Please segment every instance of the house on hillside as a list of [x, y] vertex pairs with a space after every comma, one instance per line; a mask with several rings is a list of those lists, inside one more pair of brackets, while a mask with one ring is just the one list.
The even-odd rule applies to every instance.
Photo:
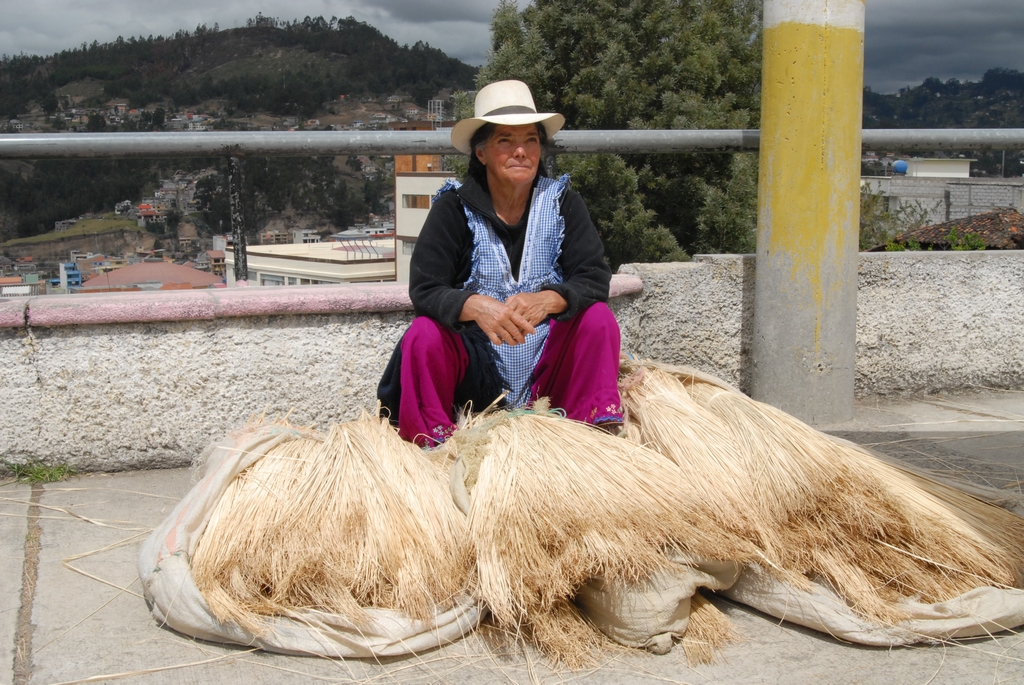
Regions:
[[321, 237], [319, 233], [312, 229], [296, 229], [292, 231], [292, 244], [302, 244], [321, 243]]
[[407, 120], [413, 120], [425, 118], [426, 114], [426, 110], [418, 105], [411, 104], [404, 107], [404, 115]]
[[157, 208], [151, 203], [141, 203], [137, 209], [138, 219], [137, 219], [139, 227], [143, 227], [147, 221], [161, 221], [164, 217], [164, 210]]
[[85, 293], [149, 290], [166, 290], [199, 289], [214, 287], [223, 287], [223, 277], [160, 260], [154, 262], [146, 261], [95, 276], [83, 282], [76, 292]]
[[[961, 238], [970, 233], [980, 238], [986, 250], [1024, 250], [1024, 215], [1013, 208], [994, 211], [922, 227], [896, 236], [895, 241], [901, 243], [912, 241], [919, 243], [922, 249], [943, 250], [951, 250], [950, 237], [955, 235]], [[870, 251], [885, 251], [886, 245], [872, 247]]]
[[45, 281], [40, 281], [38, 274], [27, 274], [19, 276], [0, 277], [0, 297], [17, 297], [34, 296], [43, 294], [45, 285]]
[[194, 269], [207, 272], [219, 276], [224, 276], [225, 270], [225, 254], [224, 250], [208, 250], [198, 254], [194, 263]]
[[99, 255], [93, 255], [81, 260], [77, 261], [78, 267], [83, 277], [104, 273], [113, 269], [112, 263], [107, 256], [101, 254]]
[[278, 229], [268, 228], [268, 229], [259, 233], [260, 244], [266, 245], [273, 244], [288, 244], [290, 237], [287, 231]]

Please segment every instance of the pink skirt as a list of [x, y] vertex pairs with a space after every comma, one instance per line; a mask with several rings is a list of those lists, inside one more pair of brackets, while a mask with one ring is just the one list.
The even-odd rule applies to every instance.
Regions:
[[[613, 314], [605, 303], [596, 303], [566, 322], [551, 321], [549, 334], [534, 373], [531, 389], [531, 403], [541, 396], [550, 398], [552, 407], [563, 409], [568, 418], [593, 424], [617, 424], [622, 422], [622, 410], [618, 387], [620, 331]], [[427, 317], [416, 317], [400, 343], [401, 359], [400, 375], [401, 391], [397, 420], [400, 436], [421, 446], [431, 446], [442, 443], [455, 431], [455, 392], [468, 373], [473, 373], [461, 336]]]

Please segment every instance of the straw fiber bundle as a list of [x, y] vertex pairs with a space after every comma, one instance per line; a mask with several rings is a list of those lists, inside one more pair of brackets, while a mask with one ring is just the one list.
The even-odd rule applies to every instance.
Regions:
[[651, 446], [686, 471], [688, 483], [699, 490], [699, 501], [706, 503], [718, 526], [763, 544], [772, 544], [775, 520], [766, 517], [761, 509], [749, 506], [755, 498], [754, 488], [738, 455], [741, 450], [728, 426], [708, 411], [691, 400], [674, 377], [664, 372], [654, 371], [626, 377], [621, 384], [622, 395], [630, 401], [625, 406], [629, 417], [642, 417], [642, 421], [628, 421], [627, 439]]
[[681, 641], [689, 665], [712, 663], [717, 650], [726, 643], [735, 642], [740, 639], [739, 633], [725, 615], [699, 592], [692, 596], [689, 623]]
[[364, 608], [396, 609], [416, 619], [427, 619], [448, 606], [465, 587], [472, 570], [472, 558], [467, 540], [465, 516], [457, 510], [436, 468], [414, 446], [402, 440], [387, 422], [365, 416], [360, 420], [333, 426], [325, 439], [297, 439], [283, 443], [234, 479], [215, 509], [192, 559], [193, 575], [213, 614], [221, 621], [231, 620], [258, 634], [262, 631], [261, 615], [286, 615], [293, 609], [315, 609], [342, 615], [358, 624], [366, 619]]
[[[553, 658], [573, 667], [581, 665], [599, 638], [571, 601], [581, 586], [593, 577], [639, 584], [655, 571], [670, 567], [664, 551], [676, 548], [687, 558], [746, 561], [754, 557], [752, 547], [715, 524], [711, 509], [683, 479], [680, 471], [655, 452], [546, 411], [540, 401], [533, 412], [498, 412], [457, 431], [446, 445], [458, 457], [472, 491], [469, 506], [469, 533], [476, 556], [479, 598], [487, 603], [498, 626], [514, 634], [523, 633]], [[680, 492], [690, 492], [693, 497], [679, 497]]]
[[[705, 411], [729, 430], [740, 449], [734, 453], [736, 464], [754, 498], [736, 504], [756, 510], [756, 518], [775, 529], [752, 540], [761, 546], [774, 572], [828, 582], [857, 614], [890, 625], [907, 617], [898, 604], [907, 597], [927, 602], [945, 601], [980, 586], [1019, 587], [1024, 573], [1024, 519], [949, 487], [887, 463], [863, 449], [821, 433], [774, 407], [756, 402], [718, 382], [710, 382], [684, 369], [668, 370], [651, 366], [637, 371], [624, 385], [623, 401], [632, 425], [630, 435], [671, 456], [673, 435], [685, 440], [690, 430], [668, 430], [661, 424], [668, 407], [684, 403]], [[701, 478], [701, 465], [676, 461], [688, 477]]]

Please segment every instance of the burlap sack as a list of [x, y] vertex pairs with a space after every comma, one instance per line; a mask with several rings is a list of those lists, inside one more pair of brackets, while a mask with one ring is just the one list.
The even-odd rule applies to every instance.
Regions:
[[482, 616], [482, 609], [467, 596], [451, 609], [437, 614], [431, 622], [415, 621], [398, 611], [368, 608], [369, 621], [357, 625], [342, 616], [311, 610], [297, 611], [288, 616], [267, 618], [267, 631], [257, 635], [233, 623], [221, 623], [211, 613], [192, 576], [190, 561], [212, 513], [228, 485], [236, 476], [281, 442], [302, 437], [315, 437], [312, 432], [268, 425], [227, 437], [209, 446], [204, 452], [205, 470], [201, 479], [141, 547], [138, 564], [146, 598], [155, 617], [160, 623], [184, 634], [201, 639], [259, 647], [274, 652], [335, 657], [383, 657], [413, 654], [455, 641], [476, 628]]

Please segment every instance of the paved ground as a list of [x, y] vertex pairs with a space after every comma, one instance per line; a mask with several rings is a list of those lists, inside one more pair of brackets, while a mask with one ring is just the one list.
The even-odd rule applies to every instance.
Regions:
[[[463, 682], [728, 683], [1024, 683], [1024, 636], [1010, 634], [940, 646], [885, 650], [845, 645], [825, 636], [774, 620], [742, 606], [716, 600], [743, 633], [743, 641], [727, 648], [719, 664], [689, 668], [680, 648], [663, 657], [628, 651], [611, 655], [599, 667], [578, 673], [551, 672], [535, 652], [520, 649], [496, 655], [475, 635], [457, 644], [416, 657], [379, 663], [290, 657], [201, 642], [158, 627], [141, 599], [135, 561], [138, 542], [163, 518], [191, 485], [191, 475], [186, 469], [80, 476], [64, 483], [33, 487], [7, 483], [0, 490], [0, 684], [92, 682], [120, 679], [143, 683], [297, 683], [320, 682], [405, 683]], [[919, 398], [912, 401], [860, 403], [855, 420], [828, 430], [915, 464], [952, 471], [979, 482], [1018, 491], [1024, 483], [1024, 392], [989, 392], [981, 394]]]

